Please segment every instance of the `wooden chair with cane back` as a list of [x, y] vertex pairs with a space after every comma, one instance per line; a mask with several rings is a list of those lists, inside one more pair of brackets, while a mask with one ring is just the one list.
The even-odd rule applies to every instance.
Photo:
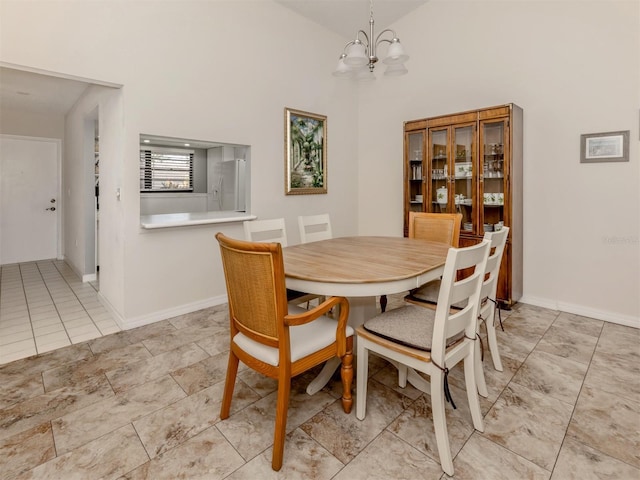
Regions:
[[[258, 372], [278, 380], [278, 386], [272, 467], [276, 471], [282, 467], [289, 398], [292, 378], [336, 356], [342, 360], [341, 376], [343, 387], [342, 405], [345, 412], [349, 413], [352, 405], [351, 388], [353, 377], [353, 329], [347, 325], [349, 305], [345, 297], [330, 297], [315, 308], [307, 310], [287, 302], [282, 247], [279, 243], [250, 242], [228, 238], [219, 232], [216, 237], [220, 247], [228, 297], [230, 324], [230, 348], [228, 366], [220, 415], [223, 420], [228, 418], [238, 369], [239, 361]], [[324, 315], [337, 305], [338, 319], [330, 318]]]
[[[409, 212], [409, 227], [408, 238], [415, 238], [444, 243], [457, 248], [459, 244], [460, 231], [462, 219], [461, 213], [440, 213], [418, 212]], [[380, 299], [381, 312], [386, 311], [387, 299], [383, 294]]]

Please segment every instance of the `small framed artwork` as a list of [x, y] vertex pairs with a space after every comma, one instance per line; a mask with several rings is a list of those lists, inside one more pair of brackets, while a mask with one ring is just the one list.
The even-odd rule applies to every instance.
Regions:
[[285, 191], [286, 195], [309, 194], [327, 194], [327, 116], [285, 108]]
[[607, 132], [603, 133], [585, 134], [581, 135], [581, 152], [580, 163], [586, 163], [611, 162], [625, 162], [629, 161], [629, 141], [630, 131]]

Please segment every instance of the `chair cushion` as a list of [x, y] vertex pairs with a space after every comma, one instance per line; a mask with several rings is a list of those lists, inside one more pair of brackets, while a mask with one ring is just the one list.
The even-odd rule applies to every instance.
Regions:
[[[388, 311], [373, 318], [365, 322], [363, 326], [366, 330], [382, 337], [400, 344], [426, 351], [431, 351], [435, 314], [435, 310], [415, 305], [406, 305], [399, 308]], [[464, 337], [464, 332], [459, 333], [447, 341], [447, 347], [453, 344]]]
[[[304, 325], [290, 327], [291, 362], [294, 362], [335, 342], [336, 338], [337, 320], [324, 316]], [[277, 348], [266, 346], [251, 339], [242, 333], [238, 333], [233, 339], [234, 343], [243, 350], [254, 357], [273, 366], [279, 366], [279, 353]], [[306, 312], [305, 309], [289, 304], [289, 314], [296, 314]], [[347, 325], [346, 330], [346, 337], [353, 336], [354, 332], [353, 328]]]

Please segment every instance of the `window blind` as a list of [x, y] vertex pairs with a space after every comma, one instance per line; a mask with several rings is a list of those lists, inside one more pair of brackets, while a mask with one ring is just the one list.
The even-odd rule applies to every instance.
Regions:
[[194, 152], [190, 150], [174, 149], [153, 147], [140, 150], [140, 192], [162, 192], [173, 191], [188, 192], [193, 191], [193, 170]]

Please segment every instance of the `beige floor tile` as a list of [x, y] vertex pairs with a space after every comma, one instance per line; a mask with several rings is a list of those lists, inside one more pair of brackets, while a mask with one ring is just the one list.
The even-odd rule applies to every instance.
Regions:
[[574, 404], [578, 397], [587, 369], [587, 365], [580, 363], [535, 349], [530, 355], [513, 378], [511, 382], [520, 385], [570, 404]]
[[542, 338], [536, 349], [555, 355], [566, 358], [588, 365], [594, 353], [598, 338], [588, 334], [558, 326], [557, 320], [549, 329]]
[[558, 316], [554, 322], [554, 326], [574, 332], [579, 332], [582, 334], [594, 337], [599, 337], [605, 322], [587, 317], [563, 312], [560, 312]]
[[0, 380], [7, 376], [16, 377], [27, 376], [35, 374], [41, 374], [45, 371], [73, 363], [92, 356], [92, 352], [87, 345], [71, 346], [32, 358], [19, 360], [6, 365], [0, 365]]
[[2, 465], [0, 472], [0, 478], [5, 479], [13, 478], [14, 476], [26, 471], [30, 470], [47, 461], [52, 459], [56, 456], [50, 422], [46, 422], [13, 436], [0, 441], [0, 465]]
[[0, 349], [0, 365], [31, 356], [36, 354], [37, 352], [34, 340], [32, 338], [4, 345]]
[[[89, 478], [154, 479], [158, 478], [253, 479], [444, 478], [434, 441], [429, 398], [411, 387], [397, 388], [397, 374], [387, 361], [370, 355], [366, 419], [358, 421], [353, 410], [348, 416], [341, 407], [342, 386], [337, 372], [319, 393], [310, 397], [305, 390], [322, 366], [293, 379], [283, 468], [278, 472], [271, 471], [271, 463], [277, 382], [241, 365], [231, 406], [231, 417], [221, 422], [219, 417], [229, 346], [227, 307], [222, 305], [0, 365], [0, 478]], [[502, 311], [505, 331], [497, 330], [504, 372], [494, 370], [488, 351], [483, 365], [490, 396], [481, 400], [485, 434], [472, 430], [461, 368], [453, 368], [448, 378], [458, 409], [446, 408], [456, 476], [459, 480], [545, 479], [638, 478], [639, 425], [640, 330], [518, 303], [511, 311]], [[78, 300], [95, 315], [97, 327], [114, 320], [97, 300], [95, 288], [81, 283], [64, 262], [46, 261], [22, 266], [0, 267], [0, 329], [20, 323], [30, 324], [25, 297], [45, 314], [55, 298], [71, 316]], [[403, 295], [389, 295], [389, 309], [403, 304]], [[54, 316], [35, 321], [34, 330], [46, 328]], [[586, 378], [575, 405], [579, 377]], [[158, 355], [155, 359], [142, 341]]]
[[[348, 463], [352, 460], [372, 441], [381, 433], [390, 422], [399, 415], [403, 407], [403, 401], [408, 400], [392, 390], [377, 383], [370, 386], [372, 393], [381, 392], [382, 401], [378, 401], [377, 397], [371, 396], [367, 406], [367, 414], [362, 422], [355, 417], [355, 401], [353, 411], [349, 414], [344, 413], [340, 399], [335, 401], [330, 406], [317, 414], [299, 427], [343, 463]], [[388, 400], [385, 405], [384, 400]]]
[[[146, 416], [134, 422], [133, 424], [150, 457], [153, 458], [174, 448], [220, 421], [219, 414], [224, 388], [224, 383], [218, 383]], [[259, 399], [258, 395], [241, 382], [237, 382], [231, 413], [233, 414]]]
[[63, 331], [65, 330], [62, 321], [57, 323], [53, 323], [49, 325], [41, 326], [33, 326], [33, 333], [36, 337], [52, 333]]
[[167, 334], [162, 336], [155, 336], [141, 341], [145, 346], [154, 356], [164, 352], [171, 350], [183, 345], [199, 341], [206, 337], [219, 334], [223, 331], [228, 331], [228, 326], [226, 329], [216, 325], [205, 326], [207, 327], [194, 326], [186, 327]]
[[360, 454], [335, 476], [335, 480], [359, 479], [364, 480], [383, 480], [395, 478], [412, 479], [422, 478], [437, 479], [441, 477], [442, 473], [439, 463], [405, 442], [399, 441], [389, 431], [384, 431], [375, 438]]
[[[173, 370], [172, 375], [178, 384], [190, 395], [212, 385], [224, 381], [226, 376], [228, 360], [228, 353], [222, 353], [216, 355], [207, 357], [200, 360], [196, 363], [192, 362], [188, 365]], [[268, 378], [261, 374], [256, 374], [263, 378]], [[196, 348], [203, 352], [198, 345]]]
[[127, 365], [111, 370], [106, 371], [105, 373], [116, 393], [122, 392], [170, 373], [207, 358], [207, 354], [195, 344], [188, 344], [162, 354], [144, 359], [134, 363], [129, 362]]
[[4, 375], [0, 369], [0, 385], [3, 385], [0, 389], [0, 410], [7, 408], [17, 403], [24, 401], [29, 398], [44, 393], [44, 388], [41, 375], [37, 374], [30, 376], [14, 375]]
[[[249, 460], [273, 444], [277, 393], [275, 392], [250, 405], [215, 425], [245, 460]], [[286, 431], [290, 432], [328, 406], [337, 401], [334, 397], [322, 391], [312, 396], [306, 394], [306, 383], [302, 384], [293, 383], [289, 403]]]
[[0, 338], [0, 350], [6, 345], [13, 343], [20, 342], [31, 339], [33, 335], [31, 329], [26, 329], [22, 328], [24, 329], [14, 330], [9, 332], [5, 332]]
[[43, 374], [43, 378], [47, 391], [66, 385], [70, 385], [88, 378], [104, 374], [104, 372], [116, 369], [121, 366], [137, 361], [142, 360], [151, 356], [147, 349], [141, 344], [135, 344], [119, 349], [113, 350], [97, 355], [93, 355], [87, 356], [74, 363], [69, 363], [47, 370]]
[[38, 466], [18, 478], [22, 479], [59, 479], [117, 478], [147, 461], [148, 457], [135, 431], [131, 425], [126, 425], [120, 428], [65, 454], [59, 455], [55, 458]]
[[551, 470], [561, 446], [573, 409], [573, 405], [553, 398], [548, 395], [511, 383], [505, 390], [485, 418], [485, 425], [484, 436], [529, 460], [547, 470]]
[[123, 393], [107, 398], [87, 407], [78, 409], [52, 420], [53, 431], [58, 455], [68, 452], [132, 422], [150, 413], [165, 407], [186, 396], [180, 387], [167, 375], [157, 380], [145, 384]]
[[70, 344], [69, 339], [67, 332], [63, 329], [46, 334], [36, 336], [36, 345], [39, 351], [48, 345], [53, 344], [58, 344], [62, 341], [65, 346]]
[[23, 402], [17, 403], [7, 408], [0, 410], [0, 439], [4, 439], [30, 429], [42, 423], [51, 421], [76, 410], [97, 404], [106, 398], [113, 397], [114, 393], [105, 377], [94, 377], [82, 383], [78, 383], [71, 386], [62, 388], [29, 398]]
[[38, 344], [38, 340], [36, 339], [38, 354], [46, 353], [52, 351], [68, 346], [72, 343], [69, 338], [62, 338], [62, 337], [57, 340], [42, 345]]
[[491, 441], [475, 432], [458, 455], [454, 460], [454, 477], [444, 476], [443, 479], [472, 480], [546, 480], [550, 478], [551, 472], [546, 470], [532, 462]]
[[[425, 394], [403, 411], [397, 419], [389, 425], [388, 430], [403, 440], [439, 463], [440, 461], [438, 448], [435, 436], [430, 396]], [[445, 403], [445, 411], [450, 449], [453, 457], [455, 457], [474, 431], [473, 423], [471, 417], [466, 392], [450, 384], [450, 391], [457, 408], [453, 409], [450, 403]]]
[[122, 335], [132, 344], [140, 342], [146, 339], [150, 339], [159, 336], [171, 335], [177, 330], [169, 321], [165, 320], [155, 323], [122, 332]]
[[567, 436], [589, 446], [593, 447], [610, 456], [640, 469], [640, 402], [630, 400], [590, 386], [584, 386], [576, 405], [574, 414], [567, 432]]
[[631, 401], [640, 401], [640, 362], [636, 361], [633, 357], [618, 353], [606, 353], [600, 348], [594, 356], [585, 379], [585, 385], [624, 397]]
[[586, 445], [569, 438], [564, 441], [551, 480], [569, 480], [573, 479], [580, 480], [623, 479], [635, 479], [640, 478], [640, 469], [627, 464]]
[[278, 472], [274, 472], [271, 467], [273, 449], [269, 448], [237, 470], [226, 479], [230, 480], [277, 479], [294, 479], [322, 480], [335, 478], [335, 475], [344, 465], [316, 443], [298, 428], [286, 436], [283, 468]]
[[208, 480], [216, 480], [225, 478], [244, 464], [244, 460], [225, 439], [215, 427], [211, 427], [186, 441], [179, 446], [158, 456], [125, 475], [122, 480], [150, 479], [159, 480], [174, 480], [180, 478], [186, 478]]

